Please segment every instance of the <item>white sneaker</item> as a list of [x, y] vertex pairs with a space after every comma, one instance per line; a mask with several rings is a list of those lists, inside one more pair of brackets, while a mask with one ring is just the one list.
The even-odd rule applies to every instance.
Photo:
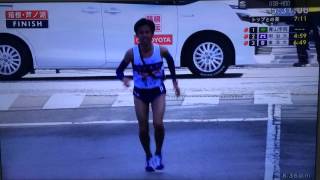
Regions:
[[164, 166], [162, 162], [162, 156], [160, 155], [155, 155], [153, 159], [154, 159], [155, 169], [158, 170], [163, 170], [164, 168]]
[[150, 159], [147, 158], [146, 160], [146, 164], [145, 169], [147, 172], [151, 172], [155, 171], [154, 168], [154, 162], [153, 157], [148, 158]]

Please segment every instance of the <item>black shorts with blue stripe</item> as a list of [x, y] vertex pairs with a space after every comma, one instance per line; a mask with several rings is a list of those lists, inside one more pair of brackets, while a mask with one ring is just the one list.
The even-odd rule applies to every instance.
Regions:
[[145, 103], [147, 104], [151, 103], [158, 97], [163, 94], [166, 94], [166, 89], [163, 83], [161, 86], [155, 88], [145, 89], [134, 87], [133, 91], [133, 95], [141, 100]]

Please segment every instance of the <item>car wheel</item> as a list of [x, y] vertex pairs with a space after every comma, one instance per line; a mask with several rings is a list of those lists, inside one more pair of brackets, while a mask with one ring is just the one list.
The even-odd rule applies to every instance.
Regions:
[[227, 69], [234, 55], [232, 48], [234, 48], [223, 37], [212, 35], [210, 36], [201, 36], [201, 38], [197, 38], [192, 41], [186, 51], [186, 56], [188, 63], [188, 67], [192, 73], [199, 76], [208, 77], [208, 76], [213, 77], [219, 76], [223, 74]]
[[24, 46], [23, 46], [21, 42], [13, 39], [8, 38], [4, 38], [4, 40], [0, 40], [0, 78], [3, 79], [16, 79], [20, 78], [29, 72], [31, 68], [30, 57], [28, 51], [28, 49]]

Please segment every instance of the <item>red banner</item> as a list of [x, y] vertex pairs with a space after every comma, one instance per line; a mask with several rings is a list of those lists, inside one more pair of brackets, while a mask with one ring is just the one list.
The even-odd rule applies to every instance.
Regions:
[[[153, 38], [152, 42], [156, 44], [163, 45], [172, 45], [173, 43], [173, 36], [170, 34], [157, 34], [153, 36]], [[134, 39], [134, 43], [137, 44], [139, 43], [139, 41], [137, 37], [135, 35]]]
[[7, 20], [11, 19], [20, 20], [47, 20], [48, 18], [48, 11], [46, 10], [25, 10], [21, 11], [6, 11], [6, 18]]
[[161, 15], [148, 15], [146, 16], [145, 17], [145, 18], [150, 20], [154, 22], [155, 26], [155, 32], [161, 32], [161, 19], [162, 21]]

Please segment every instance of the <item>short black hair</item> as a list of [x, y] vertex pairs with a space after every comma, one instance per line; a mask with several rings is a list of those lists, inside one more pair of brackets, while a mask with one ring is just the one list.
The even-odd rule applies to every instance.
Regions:
[[134, 30], [137, 35], [138, 30], [140, 27], [145, 25], [149, 26], [153, 34], [154, 34], [155, 30], [155, 26], [154, 22], [150, 20], [145, 18], [142, 18], [136, 22], [134, 26]]

